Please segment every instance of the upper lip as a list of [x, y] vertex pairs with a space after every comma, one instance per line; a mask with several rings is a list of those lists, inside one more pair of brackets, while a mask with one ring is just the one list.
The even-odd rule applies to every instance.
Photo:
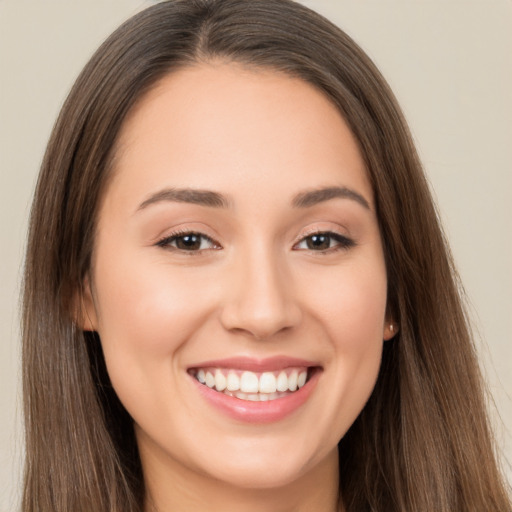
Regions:
[[317, 367], [321, 365], [313, 361], [293, 357], [283, 356], [277, 356], [261, 359], [243, 356], [221, 359], [204, 361], [200, 363], [190, 366], [189, 369], [202, 368], [217, 368], [236, 369], [255, 372], [277, 371], [292, 367]]

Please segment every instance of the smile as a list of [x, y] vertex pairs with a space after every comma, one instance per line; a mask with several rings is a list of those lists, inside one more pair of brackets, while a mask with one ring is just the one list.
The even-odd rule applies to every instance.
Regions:
[[314, 361], [285, 356], [278, 356], [262, 359], [241, 357], [204, 361], [187, 369], [190, 379], [199, 395], [213, 409], [243, 424], [263, 424], [283, 420], [304, 406], [313, 392], [323, 372], [323, 367]]
[[270, 401], [289, 396], [304, 386], [308, 379], [308, 368], [304, 367], [287, 368], [279, 371], [269, 371], [261, 372], [245, 371], [234, 369], [208, 367], [190, 370], [191, 375], [200, 383], [211, 389], [229, 396], [248, 401]]

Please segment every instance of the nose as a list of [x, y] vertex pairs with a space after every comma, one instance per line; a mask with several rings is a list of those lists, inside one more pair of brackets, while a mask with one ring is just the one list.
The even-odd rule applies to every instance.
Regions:
[[225, 300], [221, 314], [221, 322], [226, 330], [233, 332], [245, 333], [259, 340], [267, 339], [278, 333], [288, 330], [299, 325], [302, 319], [302, 312], [296, 296], [290, 274], [276, 258], [269, 255], [263, 256], [260, 251], [259, 255], [253, 253], [240, 258], [236, 265], [236, 268], [232, 268], [225, 289]]

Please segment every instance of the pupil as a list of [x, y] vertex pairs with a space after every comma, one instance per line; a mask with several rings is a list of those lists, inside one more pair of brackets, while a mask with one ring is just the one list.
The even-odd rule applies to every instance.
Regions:
[[328, 249], [330, 244], [330, 238], [328, 235], [324, 235], [320, 234], [321, 235], [313, 235], [307, 239], [307, 243], [308, 249], [317, 250], [321, 250]]
[[179, 249], [190, 250], [196, 250], [200, 248], [200, 236], [196, 235], [185, 235], [180, 237], [176, 239], [176, 244]]

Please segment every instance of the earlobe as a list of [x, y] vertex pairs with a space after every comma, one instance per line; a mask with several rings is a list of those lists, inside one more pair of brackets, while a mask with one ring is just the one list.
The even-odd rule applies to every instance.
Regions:
[[97, 318], [96, 309], [93, 298], [89, 277], [86, 277], [80, 289], [76, 291], [73, 307], [73, 315], [74, 321], [77, 327], [84, 331], [97, 331]]
[[385, 325], [384, 323], [383, 338], [386, 341], [391, 339], [398, 333], [399, 329], [398, 324], [395, 322], [386, 320]]

